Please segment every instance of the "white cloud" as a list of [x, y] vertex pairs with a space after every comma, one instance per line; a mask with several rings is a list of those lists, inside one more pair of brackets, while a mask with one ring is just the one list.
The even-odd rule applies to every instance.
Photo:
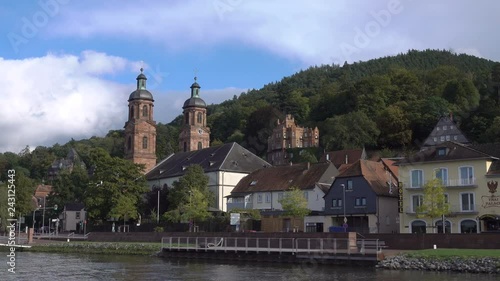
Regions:
[[[140, 62], [131, 62], [126, 59], [88, 50], [79, 55], [51, 54], [41, 57], [18, 60], [7, 60], [0, 57], [0, 82], [2, 86], [2, 97], [5, 102], [0, 113], [0, 130], [2, 134], [0, 141], [0, 152], [9, 151], [18, 152], [28, 144], [32, 149], [40, 145], [51, 146], [57, 142], [64, 144], [72, 138], [79, 139], [94, 136], [103, 136], [110, 130], [122, 129], [127, 117], [127, 102], [129, 94], [135, 89], [135, 74], [129, 70], [136, 69]], [[158, 122], [167, 123], [181, 113], [184, 101], [190, 97], [189, 87], [186, 91], [175, 91], [157, 92], [151, 89], [155, 99], [155, 118]], [[201, 92], [202, 97], [208, 104], [221, 102], [241, 93], [244, 89], [229, 88], [218, 90], [206, 90]], [[107, 74], [118, 74], [124, 72], [131, 77], [131, 84], [120, 84], [101, 77]], [[150, 74], [160, 75], [151, 69]], [[145, 64], [146, 76], [149, 67]], [[156, 80], [151, 78], [153, 84]]]
[[26, 145], [33, 147], [40, 145], [50, 146], [57, 142], [65, 143], [71, 138], [87, 138], [94, 135], [103, 136], [111, 129], [122, 128], [126, 117], [126, 101], [131, 90], [129, 85], [122, 85], [100, 78], [101, 74], [117, 73], [123, 71], [133, 64], [122, 58], [110, 56], [92, 51], [86, 51], [79, 55], [49, 54], [42, 57], [19, 60], [8, 60], [0, 58], [0, 82], [2, 86], [2, 96], [5, 102], [0, 113], [0, 130], [2, 134], [0, 141], [0, 151], [10, 151], [17, 152]]
[[495, 33], [494, 27], [500, 25], [500, 19], [494, 12], [500, 10], [500, 1], [473, 2], [444, 0], [439, 2], [402, 0], [352, 1], [346, 0], [331, 1], [327, 0], [304, 1], [300, 0], [238, 0], [205, 0], [124, 2], [115, 0], [96, 5], [85, 3], [72, 2], [65, 11], [51, 21], [51, 27], [45, 30], [55, 36], [102, 37], [138, 39], [159, 43], [169, 49], [180, 50], [194, 46], [203, 47], [228, 43], [244, 44], [269, 51], [286, 58], [300, 61], [307, 65], [323, 63], [365, 60], [380, 56], [396, 54], [413, 48], [420, 49], [431, 48], [452, 49], [467, 48], [476, 49], [490, 58], [500, 60], [500, 51], [487, 46], [499, 44], [498, 38], [490, 35]]

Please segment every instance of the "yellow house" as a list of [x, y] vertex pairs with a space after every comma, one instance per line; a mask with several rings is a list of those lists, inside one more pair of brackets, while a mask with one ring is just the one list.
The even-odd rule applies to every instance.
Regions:
[[500, 192], [496, 192], [500, 176], [500, 162], [497, 157], [500, 150], [500, 144], [493, 144], [473, 146], [469, 146], [455, 142], [449, 141], [419, 152], [414, 155], [399, 162], [399, 181], [400, 196], [399, 201], [400, 233], [443, 233], [443, 217], [433, 219], [422, 217], [418, 214], [417, 209], [423, 202], [423, 187], [429, 180], [440, 179], [445, 189], [445, 197], [450, 206], [450, 213], [444, 216], [445, 233], [463, 233], [500, 232]]

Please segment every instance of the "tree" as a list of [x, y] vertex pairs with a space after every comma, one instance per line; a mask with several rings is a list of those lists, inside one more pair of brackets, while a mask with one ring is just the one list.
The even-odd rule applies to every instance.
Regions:
[[142, 165], [135, 164], [130, 161], [115, 157], [111, 157], [108, 152], [101, 148], [91, 150], [90, 154], [91, 164], [94, 168], [94, 173], [84, 193], [84, 199], [90, 219], [98, 220], [117, 219], [136, 219], [141, 206], [144, 193], [148, 190], [145, 179], [142, 173]]
[[[439, 218], [450, 213], [450, 206], [446, 199], [444, 192], [444, 188], [441, 180], [436, 178], [428, 182], [423, 186], [424, 192], [422, 203], [421, 205], [417, 207], [417, 217], [422, 218], [430, 218], [433, 226], [434, 226], [434, 219]], [[445, 225], [443, 225], [443, 230], [445, 229]]]
[[210, 215], [208, 208], [214, 203], [214, 196], [208, 186], [208, 176], [205, 175], [202, 167], [198, 165], [193, 165], [187, 168], [186, 174], [177, 181], [173, 183], [173, 188], [168, 192], [169, 210], [162, 216], [167, 220], [175, 222], [182, 222], [189, 221], [193, 223], [194, 226], [197, 221], [205, 221]]
[[327, 119], [325, 122], [324, 127], [323, 143], [328, 150], [335, 150], [351, 148], [358, 148], [367, 145], [375, 145], [380, 132], [377, 127], [376, 123], [363, 112], [358, 111], [356, 112], [352, 112], [348, 114]]
[[409, 126], [409, 122], [402, 109], [395, 105], [391, 105], [386, 108], [382, 111], [377, 119], [378, 127], [380, 130], [379, 145], [386, 147], [397, 148], [405, 146], [411, 143], [412, 137], [412, 132]]
[[[63, 206], [67, 203], [76, 202], [84, 202], [84, 192], [89, 184], [89, 180], [88, 173], [85, 169], [80, 166], [75, 166], [72, 171], [66, 170], [62, 171], [53, 182], [52, 187], [52, 191], [49, 195], [47, 199], [50, 205], [54, 205]], [[62, 212], [62, 207], [59, 212]]]
[[290, 188], [290, 190], [285, 193], [283, 197], [279, 202], [281, 204], [284, 211], [284, 215], [302, 219], [309, 214], [311, 210], [307, 208], [308, 202], [304, 196], [303, 191], [298, 188], [294, 186]]

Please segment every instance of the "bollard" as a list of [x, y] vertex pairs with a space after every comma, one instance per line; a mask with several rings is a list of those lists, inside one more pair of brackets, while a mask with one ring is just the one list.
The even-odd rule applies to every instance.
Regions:
[[435, 250], [437, 249], [437, 245], [434, 244], [433, 247], [434, 251]]

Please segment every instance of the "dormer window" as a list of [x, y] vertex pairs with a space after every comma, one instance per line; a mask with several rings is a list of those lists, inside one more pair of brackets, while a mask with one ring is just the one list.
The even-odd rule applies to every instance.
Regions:
[[441, 147], [437, 149], [437, 155], [440, 156], [445, 156], [446, 154], [446, 147]]
[[251, 182], [250, 185], [251, 186], [255, 186], [256, 185], [258, 181], [256, 180], [255, 180]]
[[447, 126], [445, 126], [447, 125], [443, 126], [443, 130], [447, 130]]

